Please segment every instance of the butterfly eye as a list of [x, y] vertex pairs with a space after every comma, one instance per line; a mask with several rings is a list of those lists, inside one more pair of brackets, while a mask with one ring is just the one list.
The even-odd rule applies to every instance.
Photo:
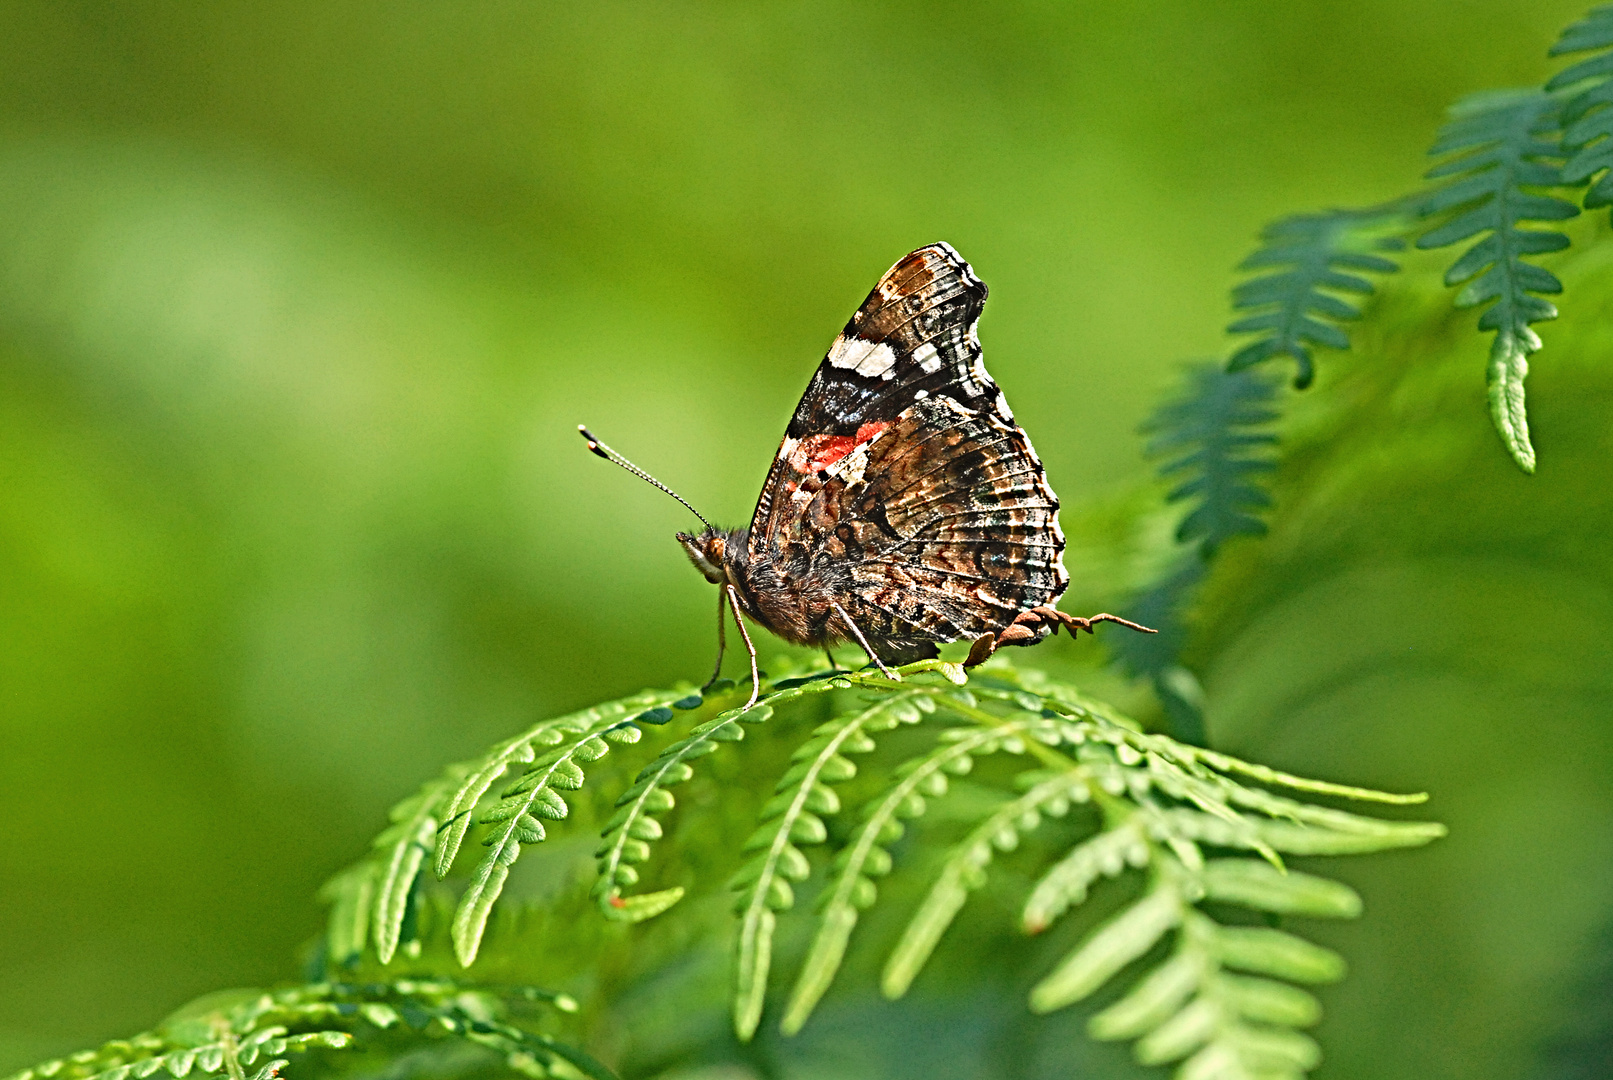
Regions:
[[690, 560], [706, 579], [713, 584], [723, 584], [724, 580], [722, 562], [725, 544], [721, 537], [694, 537], [684, 533], [680, 533], [676, 536]]

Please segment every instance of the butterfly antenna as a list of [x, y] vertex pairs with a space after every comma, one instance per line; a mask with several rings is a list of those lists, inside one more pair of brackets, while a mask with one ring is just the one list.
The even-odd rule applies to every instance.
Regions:
[[666, 485], [659, 481], [624, 457], [595, 438], [585, 425], [579, 425], [579, 431], [586, 441], [588, 449], [596, 455], [621, 467], [669, 495], [683, 505], [709, 528], [715, 528], [691, 504]]

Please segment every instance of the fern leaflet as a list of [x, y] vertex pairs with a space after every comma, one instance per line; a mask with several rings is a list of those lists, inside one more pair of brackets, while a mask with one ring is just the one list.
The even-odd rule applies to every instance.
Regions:
[[889, 872], [892, 860], [886, 848], [905, 833], [901, 820], [920, 817], [927, 807], [926, 796], [937, 797], [946, 793], [949, 773], [960, 776], [971, 770], [974, 757], [1010, 748], [1023, 753], [1023, 738], [1034, 718], [1020, 718], [973, 730], [957, 730], [947, 733], [954, 736], [926, 754], [904, 764], [896, 771], [897, 781], [887, 792], [864, 807], [863, 820], [848, 847], [835, 859], [836, 873], [825, 895], [819, 928], [790, 996], [781, 1026], [786, 1035], [799, 1031], [834, 978], [861, 910], [872, 906], [878, 895], [873, 878]]
[[[273, 991], [229, 991], [204, 997], [182, 1008], [154, 1031], [23, 1070], [7, 1080], [143, 1080], [164, 1072], [175, 1080], [216, 1076], [239, 1080], [272, 1080], [289, 1061], [281, 1055], [319, 1050], [363, 1050], [385, 1037], [408, 1044], [447, 1039], [472, 1043], [496, 1052], [510, 1070], [531, 1078], [588, 1076], [592, 1080], [616, 1080], [610, 1071], [581, 1050], [506, 1021], [506, 996], [444, 980], [401, 980], [391, 984], [355, 985], [316, 983]], [[520, 988], [506, 993], [522, 1000], [547, 1000], [563, 1011], [575, 1011], [577, 1004], [566, 997]], [[264, 1063], [252, 1074], [245, 1071], [262, 1059]]]
[[820, 815], [837, 812], [840, 801], [828, 785], [844, 782], [856, 774], [856, 765], [845, 755], [871, 753], [876, 747], [869, 733], [888, 730], [900, 723], [916, 723], [935, 706], [927, 697], [909, 692], [876, 702], [864, 711], [822, 724], [792, 758], [797, 763], [778, 781], [775, 797], [762, 809], [760, 826], [745, 845], [745, 850], [758, 852], [732, 879], [740, 921], [736, 958], [735, 1029], [742, 1040], [752, 1037], [760, 1021], [771, 959], [771, 947], [777, 912], [793, 907], [794, 895], [789, 882], [804, 880], [811, 868], [800, 846], [822, 843], [828, 836]]
[[1018, 846], [1021, 834], [1035, 829], [1045, 817], [1063, 817], [1073, 803], [1085, 802], [1091, 797], [1086, 775], [1077, 769], [1050, 772], [1037, 769], [1020, 775], [1018, 782], [1029, 788], [1023, 795], [1007, 801], [985, 819], [948, 853], [939, 877], [913, 917], [885, 966], [880, 987], [887, 997], [894, 998], [904, 995], [970, 894], [985, 883], [986, 869], [997, 851], [1010, 852]]
[[1281, 269], [1247, 280], [1232, 291], [1233, 309], [1255, 311], [1228, 326], [1228, 333], [1256, 333], [1262, 336], [1238, 349], [1226, 364], [1233, 374], [1278, 355], [1289, 355], [1297, 364], [1294, 387], [1305, 390], [1314, 379], [1312, 345], [1347, 350], [1350, 341], [1342, 330], [1316, 316], [1339, 322], [1358, 318], [1361, 310], [1336, 294], [1371, 295], [1372, 282], [1354, 272], [1393, 273], [1399, 265], [1377, 252], [1399, 250], [1404, 242], [1382, 232], [1400, 223], [1401, 213], [1392, 207], [1369, 210], [1334, 210], [1285, 218], [1266, 227], [1261, 236], [1262, 246], [1240, 264], [1239, 270]]
[[[818, 727], [795, 754], [746, 849], [755, 852], [734, 879], [741, 925], [734, 1007], [735, 1031], [748, 1040], [760, 1021], [775, 920], [795, 904], [790, 884], [810, 874], [809, 850], [830, 834], [824, 818], [842, 812], [830, 785], [857, 772], [844, 754], [877, 750], [868, 733], [923, 719], [929, 747], [893, 770], [832, 862], [814, 936], [779, 1022], [786, 1035], [800, 1031], [842, 967], [862, 913], [882, 899], [876, 880], [896, 870], [890, 848], [979, 758], [998, 753], [1034, 756], [1037, 764], [1017, 774], [1014, 793], [981, 816], [948, 854], [884, 966], [881, 989], [892, 998], [906, 993], [972, 892], [982, 886], [997, 852], [1016, 850], [1023, 836], [1082, 802], [1101, 808], [1102, 825], [1047, 867], [1024, 903], [1024, 929], [1037, 933], [1081, 901], [1096, 880], [1140, 868], [1150, 875], [1145, 896], [1098, 928], [1036, 986], [1030, 1004], [1037, 1012], [1062, 1008], [1096, 991], [1169, 935], [1175, 952], [1119, 1002], [1092, 1020], [1095, 1037], [1137, 1039], [1137, 1057], [1147, 1062], [1187, 1061], [1181, 1076], [1233, 1074], [1299, 1076], [1319, 1059], [1315, 1043], [1300, 1031], [1319, 1015], [1313, 997], [1293, 984], [1341, 977], [1342, 965], [1333, 954], [1276, 929], [1220, 926], [1199, 905], [1212, 902], [1294, 917], [1355, 917], [1360, 899], [1344, 885], [1283, 867], [1285, 854], [1346, 854], [1420, 845], [1444, 834], [1439, 825], [1387, 821], [1301, 801], [1279, 792], [1402, 804], [1422, 800], [1294, 776], [1149, 733], [1062, 685], [996, 658], [964, 686], [928, 685], [904, 668], [902, 683], [858, 679], [870, 703]], [[1258, 858], [1221, 855], [1242, 848]]]
[[676, 799], [666, 788], [682, 783], [694, 774], [689, 762], [715, 751], [721, 742], [740, 741], [745, 735], [741, 723], [763, 723], [772, 716], [772, 706], [762, 704], [728, 711], [671, 746], [639, 774], [634, 783], [618, 800], [618, 810], [602, 830], [602, 843], [597, 853], [600, 874], [593, 891], [607, 917], [620, 921], [635, 922], [660, 914], [681, 899], [684, 891], [681, 886], [625, 898], [620, 891], [637, 883], [639, 876], [635, 865], [650, 858], [650, 842], [661, 837], [663, 831], [653, 815], [671, 811]]
[[1458, 308], [1491, 304], [1479, 320], [1479, 329], [1495, 331], [1488, 368], [1489, 400], [1493, 421], [1515, 463], [1529, 473], [1536, 465], [1528, 430], [1524, 384], [1530, 355], [1542, 346], [1531, 324], [1557, 317], [1556, 308], [1538, 294], [1561, 293], [1561, 282], [1551, 273], [1524, 258], [1567, 248], [1569, 238], [1558, 231], [1520, 228], [1522, 222], [1568, 220], [1580, 211], [1562, 198], [1526, 191], [1565, 184], [1556, 134], [1563, 103], [1551, 94], [1536, 89], [1477, 93], [1457, 103], [1430, 152], [1434, 155], [1458, 154], [1428, 171], [1429, 179], [1453, 178], [1451, 183], [1428, 194], [1421, 207], [1426, 215], [1447, 214], [1449, 218], [1417, 239], [1418, 248], [1436, 249], [1484, 235], [1445, 271], [1446, 285], [1465, 284], [1455, 301]]
[[1166, 403], [1145, 422], [1142, 430], [1153, 436], [1146, 447], [1149, 454], [1168, 458], [1158, 469], [1163, 478], [1186, 476], [1166, 496], [1168, 503], [1192, 498], [1196, 503], [1179, 525], [1176, 536], [1179, 543], [1197, 543], [1201, 555], [1207, 559], [1227, 540], [1239, 535], [1263, 535], [1267, 528], [1255, 513], [1271, 504], [1270, 495], [1253, 479], [1276, 468], [1274, 460], [1260, 450], [1276, 443], [1276, 436], [1262, 429], [1279, 416], [1271, 404], [1276, 392], [1270, 381], [1255, 374], [1227, 373], [1208, 366], [1189, 371], [1189, 390], [1183, 397]]
[[[1187, 1060], [1184, 1076], [1224, 1068], [1297, 1077], [1317, 1059], [1315, 1044], [1299, 1031], [1316, 1017], [1315, 1002], [1293, 984], [1341, 975], [1338, 958], [1288, 933], [1218, 925], [1199, 905], [1207, 901], [1293, 916], [1353, 917], [1360, 901], [1343, 885], [1283, 868], [1287, 854], [1346, 854], [1420, 845], [1444, 833], [1439, 825], [1387, 821], [1305, 802], [1302, 795], [1408, 804], [1421, 799], [1308, 780], [1154, 734], [1036, 671], [1019, 672], [999, 655], [973, 675], [940, 659], [905, 665], [894, 682], [875, 672], [823, 672], [771, 682], [754, 706], [716, 712], [639, 772], [603, 829], [595, 896], [608, 916], [631, 921], [652, 917], [681, 898], [681, 888], [625, 896], [664, 830], [658, 818], [677, 805], [669, 789], [691, 778], [695, 763], [798, 699], [844, 691], [827, 702], [835, 718], [818, 725], [790, 758], [730, 883], [739, 927], [732, 1020], [742, 1040], [753, 1036], [762, 1015], [777, 919], [795, 906], [793, 883], [805, 879], [842, 806], [834, 787], [859, 773], [850, 757], [879, 753], [874, 736], [907, 723], [922, 749], [889, 772], [830, 863], [815, 932], [779, 1024], [787, 1034], [800, 1030], [839, 973], [863, 912], [883, 899], [876, 880], [897, 870], [892, 847], [980, 759], [1001, 754], [1034, 760], [950, 850], [885, 964], [880, 986], [892, 998], [908, 991], [997, 857], [1048, 820], [1086, 802], [1101, 810], [1096, 830], [1051, 856], [1023, 905], [1023, 928], [1036, 933], [1083, 901], [1095, 880], [1140, 868], [1150, 875], [1146, 895], [1093, 933], [1036, 986], [1030, 1005], [1045, 1012], [1089, 995], [1169, 936], [1175, 953], [1092, 1023], [1099, 1038], [1137, 1038], [1137, 1055], [1147, 1061]], [[394, 815], [415, 837], [434, 818], [440, 845], [454, 821], [474, 812], [508, 763], [525, 762], [524, 775], [482, 813], [496, 849], [506, 823], [525, 814], [564, 817], [559, 794], [583, 783], [582, 764], [674, 715], [667, 705], [720, 707], [671, 692], [642, 695], [541, 725], [441, 779]], [[405, 841], [395, 836], [373, 858], [332, 881], [332, 940], [349, 947], [364, 936], [388, 867], [380, 859]], [[439, 1026], [473, 1040], [600, 1077], [577, 1052], [552, 1047], [491, 1014], [470, 1018], [443, 1013]], [[472, 880], [452, 922], [454, 945], [460, 948], [467, 897], [474, 897], [481, 922], [494, 901]]]
[[1207, 563], [1225, 542], [1239, 535], [1263, 535], [1266, 526], [1257, 514], [1272, 501], [1258, 479], [1276, 468], [1269, 450], [1277, 438], [1266, 429], [1279, 416], [1272, 404], [1278, 388], [1270, 379], [1251, 369], [1229, 372], [1211, 364], [1187, 370], [1185, 392], [1163, 404], [1144, 425], [1150, 455], [1166, 457], [1159, 474], [1177, 481], [1166, 501], [1192, 500], [1175, 536], [1190, 548], [1160, 580], [1126, 606], [1125, 616], [1157, 629], [1156, 635], [1130, 635], [1110, 639], [1115, 658], [1131, 676], [1148, 678], [1164, 708], [1169, 732], [1191, 743], [1204, 742], [1203, 720], [1196, 680], [1179, 662], [1187, 637], [1185, 611], [1203, 577]]
[[[903, 684], [887, 681], [880, 673], [825, 671], [803, 677], [778, 680], [750, 707], [732, 709], [695, 728], [689, 737], [667, 748], [657, 760], [640, 772], [632, 786], [618, 799], [618, 810], [605, 826], [598, 852], [600, 876], [592, 891], [608, 919], [635, 922], [661, 913], [682, 898], [683, 889], [676, 887], [641, 896], [623, 897], [622, 889], [637, 883], [639, 876], [635, 865], [649, 858], [651, 842], [662, 834], [654, 817], [675, 807], [675, 798], [667, 789], [692, 777], [690, 761], [714, 751], [720, 742], [738, 742], [745, 736], [740, 724], [760, 724], [771, 717], [775, 707], [804, 697], [856, 686], [899, 690]], [[967, 679], [960, 665], [938, 660], [925, 660], [900, 668], [901, 677], [937, 672], [956, 684]]]
[[[499, 744], [478, 760], [453, 765], [391, 810], [392, 825], [375, 839], [370, 859], [335, 876], [320, 893], [333, 907], [327, 934], [327, 955], [340, 966], [352, 962], [372, 939], [380, 962], [389, 963], [400, 945], [415, 886], [426, 857], [433, 854], [437, 877], [447, 875], [473, 822], [474, 811], [492, 785], [514, 765], [527, 764], [525, 772], [479, 820], [494, 827], [485, 842], [490, 849], [476, 869], [455, 918], [455, 947], [462, 965], [473, 962], [490, 913], [522, 845], [543, 839], [542, 817], [563, 817], [567, 806], [555, 789], [574, 789], [582, 783], [581, 762], [595, 760], [608, 749], [607, 742], [637, 741], [640, 723], [659, 724], [672, 717], [671, 704], [690, 709], [701, 704], [699, 696], [675, 690], [641, 694], [542, 722]], [[540, 756], [539, 747], [554, 747]]]
[[[1564, 105], [1562, 116], [1562, 148], [1570, 154], [1562, 169], [1562, 181], [1578, 185], [1601, 173], [1583, 197], [1583, 207], [1590, 209], [1613, 205], [1613, 172], [1607, 172], [1613, 165], [1613, 90], [1613, 53], [1603, 51], [1600, 55], [1577, 62], [1554, 76], [1545, 86], [1548, 94], [1581, 87]], [[1549, 51], [1552, 56], [1613, 48], [1613, 4], [1592, 9], [1585, 18], [1567, 28]]]

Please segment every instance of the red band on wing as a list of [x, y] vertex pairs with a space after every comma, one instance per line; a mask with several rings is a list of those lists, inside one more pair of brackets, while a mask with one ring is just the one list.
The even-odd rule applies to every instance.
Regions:
[[869, 441], [889, 426], [887, 422], [871, 422], [862, 425], [854, 436], [816, 435], [805, 437], [794, 447], [788, 458], [789, 466], [800, 474], [812, 474], [825, 469], [851, 452], [859, 445]]

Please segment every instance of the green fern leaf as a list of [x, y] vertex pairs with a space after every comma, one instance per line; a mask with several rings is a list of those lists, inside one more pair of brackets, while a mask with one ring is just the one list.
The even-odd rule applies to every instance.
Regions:
[[677, 690], [654, 693], [648, 692], [540, 723], [494, 748], [485, 758], [466, 771], [443, 812], [445, 822], [437, 847], [435, 870], [439, 878], [445, 877], [454, 862], [472, 819], [473, 810], [494, 782], [515, 764], [528, 763], [520, 790], [505, 798], [518, 798], [523, 792], [530, 795], [528, 802], [538, 799], [537, 793], [554, 783], [558, 786], [574, 779], [580, 785], [581, 773], [568, 754], [545, 755], [546, 764], [537, 764], [537, 746], [556, 746], [570, 739], [573, 746], [613, 728], [625, 731], [624, 719], [635, 714], [644, 717], [682, 695]]
[[1190, 547], [1168, 572], [1124, 607], [1125, 616], [1157, 629], [1157, 634], [1116, 636], [1109, 640], [1116, 661], [1130, 676], [1149, 679], [1165, 711], [1170, 733], [1191, 743], [1204, 742], [1202, 709], [1195, 679], [1181, 665], [1180, 656], [1187, 643], [1186, 611], [1203, 578], [1207, 564], [1224, 543], [1238, 536], [1259, 536], [1266, 528], [1258, 514], [1272, 503], [1261, 478], [1276, 468], [1270, 449], [1278, 440], [1267, 428], [1279, 416], [1272, 404], [1278, 388], [1270, 379], [1253, 370], [1226, 371], [1212, 364], [1187, 369], [1184, 390], [1166, 401], [1142, 426], [1150, 455], [1165, 458], [1159, 474], [1177, 482], [1166, 497], [1169, 502], [1190, 501], [1176, 534], [1178, 542]]
[[862, 712], [821, 725], [793, 757], [796, 763], [779, 782], [775, 799], [762, 809], [761, 826], [744, 847], [759, 851], [733, 879], [740, 925], [736, 955], [735, 1032], [743, 1042], [753, 1037], [761, 1017], [771, 960], [771, 945], [778, 911], [790, 908], [795, 900], [787, 882], [803, 880], [811, 869], [799, 846], [823, 841], [822, 830], [802, 830], [802, 823], [817, 820], [815, 815], [835, 812], [839, 805], [828, 785], [850, 780], [857, 768], [845, 755], [871, 752], [875, 747], [868, 734], [887, 730], [899, 723], [916, 723], [924, 716], [929, 699], [908, 691], [878, 702]]
[[1562, 109], [1562, 147], [1570, 153], [1561, 173], [1565, 183], [1577, 184], [1601, 174], [1588, 190], [1582, 202], [1586, 210], [1613, 204], [1613, 156], [1613, 79], [1613, 52], [1602, 51], [1613, 48], [1613, 5], [1594, 8], [1586, 17], [1568, 27], [1549, 51], [1552, 56], [1596, 50], [1602, 54], [1578, 62], [1560, 72], [1545, 85], [1550, 93], [1579, 88]]
[[375, 889], [375, 906], [373, 921], [377, 954], [383, 963], [390, 962], [399, 944], [411, 894], [423, 860], [434, 844], [439, 823], [437, 812], [448, 790], [447, 779], [428, 785], [414, 797], [395, 806], [391, 813], [393, 827], [381, 834], [375, 843], [383, 859]]
[[575, 789], [583, 782], [581, 763], [593, 762], [608, 753], [610, 744], [603, 736], [631, 726], [612, 710], [595, 716], [566, 742], [566, 733], [561, 731], [561, 744], [532, 760], [522, 778], [507, 788], [498, 802], [477, 820], [492, 827], [483, 844], [490, 849], [476, 867], [456, 909], [452, 925], [452, 936], [457, 957], [464, 967], [474, 962], [491, 911], [524, 844], [540, 843], [547, 836], [541, 817], [564, 817], [567, 805], [552, 789], [559, 786]]
[[1270, 496], [1254, 479], [1275, 469], [1275, 462], [1262, 450], [1276, 443], [1276, 436], [1264, 430], [1278, 415], [1271, 405], [1276, 387], [1256, 374], [1230, 374], [1208, 366], [1190, 370], [1188, 393], [1164, 405], [1147, 420], [1141, 430], [1153, 435], [1146, 448], [1150, 456], [1167, 458], [1159, 468], [1160, 476], [1179, 480], [1167, 496], [1168, 503], [1192, 499], [1194, 504], [1178, 526], [1177, 539], [1183, 543], [1197, 543], [1203, 556], [1212, 556], [1222, 543], [1238, 535], [1264, 535], [1265, 525], [1254, 513], [1270, 505]]
[[650, 842], [662, 833], [653, 816], [673, 809], [675, 797], [666, 789], [690, 778], [694, 774], [689, 762], [717, 750], [719, 743], [738, 741], [745, 737], [741, 724], [763, 723], [774, 713], [771, 704], [759, 703], [748, 708], [732, 709], [694, 730], [690, 736], [670, 746], [638, 776], [634, 784], [618, 799], [618, 812], [606, 823], [598, 852], [599, 876], [592, 892], [607, 917], [617, 921], [637, 922], [660, 914], [681, 900], [685, 890], [676, 887], [638, 896], [623, 897], [622, 890], [636, 884], [640, 876], [634, 866], [650, 857]]
[[[582, 1051], [546, 1036], [504, 1023], [506, 997], [443, 980], [410, 980], [387, 984], [353, 985], [318, 983], [267, 992], [249, 990], [210, 995], [185, 1005], [154, 1031], [20, 1071], [8, 1080], [139, 1080], [162, 1075], [180, 1078], [228, 1077], [232, 1080], [268, 1080], [290, 1061], [285, 1055], [314, 1050], [365, 1050], [375, 1032], [399, 1028], [418, 1041], [458, 1038], [500, 1051], [510, 1066], [530, 1077], [561, 1076], [549, 1067], [561, 1060], [593, 1080], [615, 1080], [614, 1075]], [[523, 1001], [548, 1001], [565, 1011], [575, 1010], [574, 1001], [530, 988], [515, 988], [505, 994]]]
[[1035, 828], [1044, 816], [1063, 817], [1072, 802], [1086, 802], [1090, 797], [1089, 776], [1082, 770], [1074, 769], [1047, 777], [1039, 772], [1026, 775], [1033, 782], [1026, 793], [994, 810], [947, 855], [939, 877], [910, 921], [884, 969], [880, 987], [889, 999], [903, 996], [939, 941], [973, 890], [984, 883], [986, 869], [997, 849], [1011, 850], [1019, 834]]
[[541, 819], [564, 817], [567, 805], [555, 789], [575, 790], [584, 781], [580, 762], [593, 761], [607, 752], [610, 742], [635, 742], [642, 734], [634, 721], [653, 716], [671, 702], [686, 698], [684, 690], [642, 693], [540, 723], [496, 746], [478, 761], [457, 764], [392, 810], [394, 826], [375, 841], [382, 862], [372, 922], [378, 959], [389, 963], [399, 943], [410, 897], [426, 855], [434, 850], [436, 876], [445, 876], [455, 862], [477, 807], [491, 786], [513, 766], [525, 763], [526, 770], [477, 821], [492, 828], [483, 843], [490, 849], [475, 869], [453, 919], [455, 953], [465, 967], [474, 962], [488, 918], [523, 845], [542, 841], [546, 832]]
[[1036, 717], [1000, 720], [985, 728], [953, 730], [956, 737], [899, 769], [897, 782], [865, 808], [862, 824], [836, 862], [838, 871], [826, 891], [820, 925], [787, 1004], [781, 1028], [788, 1035], [799, 1031], [835, 977], [861, 910], [872, 905], [878, 894], [873, 879], [890, 864], [886, 848], [904, 833], [900, 819], [922, 816], [926, 805], [920, 790], [943, 791], [948, 768], [955, 768], [975, 756], [1024, 745], [1011, 741], [1029, 731]]
[[[1379, 821], [1335, 809], [1311, 806], [1238, 783], [1231, 775], [1251, 766], [1158, 736], [1129, 733], [1113, 738], [1114, 760], [1122, 769], [1132, 760], [1146, 765], [1146, 780], [1129, 784], [1134, 808], [1119, 811], [1108, 832], [1079, 846], [1042, 878], [1026, 906], [1026, 925], [1039, 930], [1083, 897], [1098, 874], [1116, 874], [1127, 864], [1149, 866], [1152, 885], [1143, 897], [1099, 927], [1032, 991], [1031, 1007], [1038, 1012], [1062, 1008], [1090, 995], [1173, 932], [1175, 952], [1114, 1005], [1093, 1017], [1088, 1028], [1097, 1039], [1137, 1039], [1136, 1057], [1146, 1065], [1185, 1060], [1179, 1075], [1299, 1075], [1320, 1060], [1315, 1041], [1291, 1029], [1314, 1023], [1320, 1012], [1312, 996], [1281, 981], [1229, 974], [1227, 967], [1298, 982], [1324, 981], [1343, 974], [1336, 955], [1274, 930], [1219, 927], [1196, 907], [1207, 900], [1288, 916], [1349, 918], [1360, 914], [1360, 897], [1338, 882], [1282, 869], [1276, 852], [1342, 854], [1422, 844], [1444, 833], [1439, 825]], [[1256, 849], [1267, 859], [1204, 858], [1199, 847]], [[1377, 801], [1415, 801], [1357, 789]], [[1260, 810], [1258, 814], [1239, 813], [1238, 806]], [[1283, 776], [1297, 787], [1307, 782]]]
[[1142, 820], [1136, 819], [1128, 825], [1104, 831], [1076, 846], [1039, 881], [1025, 904], [1021, 921], [1027, 933], [1040, 933], [1070, 908], [1083, 902], [1091, 885], [1101, 877], [1115, 877], [1128, 868], [1146, 866], [1150, 856]]
[[326, 954], [338, 965], [348, 965], [362, 954], [368, 943], [370, 919], [380, 867], [374, 860], [365, 860], [338, 873], [319, 890], [318, 899], [331, 907], [327, 930]]
[[1428, 178], [1453, 180], [1424, 198], [1422, 213], [1447, 217], [1417, 240], [1418, 248], [1440, 248], [1482, 235], [1445, 273], [1447, 286], [1466, 283], [1455, 299], [1458, 307], [1490, 305], [1479, 320], [1479, 329], [1496, 331], [1490, 358], [1488, 380], [1492, 418], [1513, 459], [1527, 472], [1534, 471], [1535, 457], [1528, 433], [1524, 387], [1528, 356], [1542, 346], [1530, 324], [1555, 318], [1557, 309], [1539, 295], [1561, 293], [1560, 280], [1524, 258], [1567, 248], [1568, 237], [1558, 231], [1520, 228], [1522, 222], [1567, 220], [1580, 212], [1570, 201], [1528, 191], [1565, 185], [1560, 148], [1556, 136], [1563, 105], [1557, 96], [1538, 90], [1484, 92], [1459, 101], [1430, 151], [1434, 155], [1458, 154], [1429, 170]]
[[1032, 989], [1029, 1002], [1033, 1012], [1046, 1013], [1080, 1001], [1103, 985], [1129, 963], [1151, 949], [1162, 936], [1181, 921], [1184, 905], [1183, 898], [1170, 882], [1161, 881], [1142, 898], [1098, 927], [1082, 944]]
[[[658, 759], [639, 774], [634, 784], [617, 800], [618, 811], [606, 824], [598, 851], [599, 875], [592, 892], [607, 918], [634, 923], [666, 911], [684, 895], [679, 886], [643, 896], [624, 896], [622, 891], [640, 880], [636, 865], [649, 857], [649, 844], [661, 834], [654, 817], [675, 807], [675, 798], [668, 789], [693, 775], [689, 762], [716, 750], [718, 742], [739, 742], [744, 736], [743, 724], [759, 724], [770, 718], [775, 707], [804, 697], [858, 686], [882, 692], [901, 692], [904, 688], [903, 680], [916, 675], [938, 674], [956, 685], [967, 680], [959, 664], [938, 660], [923, 660], [898, 669], [895, 683], [879, 673], [819, 672], [801, 677], [776, 680], [750, 707], [733, 709], [698, 727], [687, 738], [667, 748]], [[811, 836], [798, 835], [798, 830], [811, 830], [816, 817], [809, 811], [797, 815], [791, 828], [794, 842], [816, 842]], [[770, 887], [781, 896], [786, 883], [775, 878]]]
[[1269, 225], [1261, 234], [1262, 246], [1240, 264], [1240, 270], [1282, 269], [1250, 279], [1233, 289], [1233, 309], [1254, 312], [1228, 326], [1230, 334], [1255, 333], [1261, 336], [1237, 350], [1226, 365], [1232, 374], [1282, 354], [1294, 358], [1297, 368], [1294, 384], [1297, 389], [1309, 387], [1314, 377], [1312, 346], [1348, 349], [1348, 337], [1333, 323], [1359, 318], [1360, 309], [1337, 294], [1371, 295], [1374, 285], [1359, 272], [1393, 273], [1399, 265], [1377, 252], [1400, 250], [1404, 242], [1384, 232], [1400, 225], [1402, 214], [1396, 207], [1367, 210], [1335, 210], [1286, 218]]

